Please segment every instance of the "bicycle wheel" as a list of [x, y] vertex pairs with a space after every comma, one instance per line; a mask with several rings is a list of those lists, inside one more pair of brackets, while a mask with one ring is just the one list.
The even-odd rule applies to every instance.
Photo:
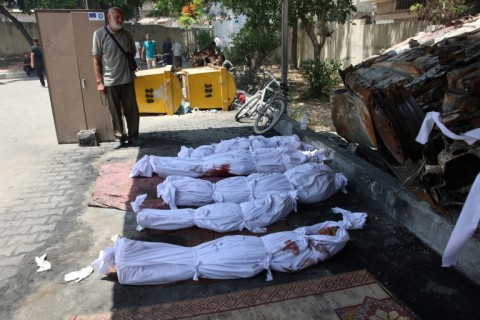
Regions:
[[260, 102], [261, 98], [261, 92], [258, 92], [251, 97], [250, 97], [248, 101], [239, 109], [235, 116], [235, 120], [239, 122], [243, 118], [248, 118], [255, 114], [257, 106]]
[[279, 121], [283, 115], [286, 109], [286, 101], [279, 98], [275, 98], [275, 99], [268, 101], [258, 112], [254, 125], [254, 129], [255, 133], [259, 134], [263, 134], [267, 132], [273, 128]]

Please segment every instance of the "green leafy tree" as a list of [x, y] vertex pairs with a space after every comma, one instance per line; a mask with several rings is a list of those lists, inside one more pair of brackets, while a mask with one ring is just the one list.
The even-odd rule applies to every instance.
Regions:
[[157, 0], [155, 3], [155, 8], [151, 15], [154, 16], [161, 16], [178, 17], [180, 23], [188, 27], [192, 24], [202, 21], [205, 17], [206, 3], [204, 0]]
[[145, 0], [23, 0], [24, 6], [19, 8], [25, 12], [29, 12], [34, 9], [38, 8], [43, 9], [84, 9], [87, 5], [86, 1], [88, 1], [88, 9], [101, 9], [106, 10], [110, 7], [119, 7], [123, 10], [126, 19], [138, 18], [139, 7], [142, 6]]
[[88, 1], [88, 7], [91, 9], [101, 9], [106, 10], [110, 7], [114, 6], [123, 8], [126, 19], [138, 17], [138, 9], [146, 0], [16, 0], [0, 0], [0, 14], [2, 14], [15, 24], [16, 28], [20, 31], [28, 43], [32, 43], [32, 36], [27, 32], [22, 23], [17, 20], [14, 16], [10, 14], [9, 9], [13, 8], [17, 8], [28, 14], [32, 13], [32, 10], [37, 9], [82, 9], [86, 7], [85, 1]]
[[192, 1], [188, 0], [156, 0], [158, 1], [153, 1], [155, 4], [153, 12], [152, 11], [150, 15], [159, 17], [160, 16], [179, 17], [181, 14], [182, 8], [187, 5]]
[[411, 12], [417, 15], [418, 19], [424, 21], [428, 21], [434, 24], [448, 24], [453, 23], [454, 20], [461, 18], [469, 14], [475, 14], [480, 8], [480, 3], [476, 0], [428, 0], [423, 3], [416, 3], [409, 8]]
[[[334, 31], [328, 27], [327, 23], [331, 22], [346, 23], [350, 17], [356, 10], [351, 0], [288, 0], [289, 25], [294, 26], [300, 22], [301, 27], [305, 30], [312, 43], [314, 50], [314, 58], [318, 58], [327, 39], [332, 36]], [[234, 0], [207, 0], [211, 3], [220, 3], [224, 10], [222, 15], [226, 18], [235, 19], [236, 16], [243, 15], [247, 17], [253, 28], [256, 26], [273, 25], [280, 31], [281, 7], [281, 1], [275, 0], [244, 0], [240, 1]], [[228, 16], [226, 8], [233, 12], [233, 17]]]
[[[13, 0], [9, 0], [5, 1], [0, 0], [0, 14], [2, 14], [12, 22], [23, 36], [28, 43], [32, 45], [32, 38], [25, 28], [22, 23], [15, 18], [8, 10], [14, 8], [18, 7], [17, 3]], [[23, 6], [23, 0], [17, 2]]]
[[356, 7], [353, 5], [352, 0], [294, 0], [289, 2], [289, 19], [290, 25], [300, 20], [300, 24], [307, 34], [312, 43], [314, 52], [314, 59], [318, 59], [321, 55], [321, 51], [327, 39], [333, 36], [334, 30], [328, 27], [328, 22], [346, 23], [350, 17], [352, 13], [356, 12]]
[[342, 60], [332, 59], [327, 59], [323, 60], [319, 58], [308, 60], [303, 61], [300, 67], [303, 79], [305, 79], [309, 85], [311, 95], [322, 96], [328, 96], [332, 88], [338, 85], [341, 81], [340, 75], [338, 71], [342, 64]]

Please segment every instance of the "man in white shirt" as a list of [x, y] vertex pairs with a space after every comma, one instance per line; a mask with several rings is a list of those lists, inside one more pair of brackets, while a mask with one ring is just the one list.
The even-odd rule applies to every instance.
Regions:
[[177, 41], [173, 44], [173, 51], [175, 67], [178, 68], [182, 67], [182, 54], [181, 50], [182, 50], [181, 44]]

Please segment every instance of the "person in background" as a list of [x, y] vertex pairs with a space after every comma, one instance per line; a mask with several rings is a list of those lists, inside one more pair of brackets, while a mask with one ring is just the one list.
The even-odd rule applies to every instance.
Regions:
[[203, 54], [199, 51], [195, 51], [197, 52], [194, 52], [193, 56], [190, 62], [191, 63], [191, 67], [200, 67], [205, 65], [205, 63], [203, 59]]
[[224, 67], [229, 71], [233, 71], [233, 65], [230, 61], [225, 59], [225, 55], [223, 54], [218, 54], [217, 57], [217, 65], [222, 66], [220, 67]]
[[37, 37], [34, 37], [33, 39], [32, 37], [33, 45], [31, 49], [31, 68], [36, 70], [37, 75], [39, 78], [42, 87], [46, 87], [44, 76], [44, 66], [43, 51], [41, 46]]
[[177, 41], [173, 44], [173, 53], [175, 65], [176, 68], [181, 68], [182, 66], [182, 48], [181, 44]]
[[146, 61], [148, 69], [151, 69], [156, 68], [157, 52], [157, 46], [156, 41], [151, 39], [151, 35], [147, 32], [145, 35], [145, 39], [142, 49], [142, 54], [141, 52], [142, 59]]
[[[123, 28], [124, 22], [123, 10], [117, 7], [113, 7], [108, 10], [107, 17], [108, 25], [96, 30], [93, 35], [93, 44], [92, 48], [93, 60], [93, 66], [97, 84], [97, 90], [102, 94], [106, 94], [109, 109], [112, 120], [114, 134], [116, 138], [115, 149], [125, 146], [127, 142], [133, 146], [141, 146], [141, 142], [138, 137], [139, 133], [139, 111], [136, 99], [134, 81], [135, 73], [131, 71], [127, 58], [109, 34], [110, 33], [116, 39], [126, 52], [134, 52], [135, 48], [135, 42], [130, 32]], [[123, 115], [125, 118], [128, 130], [128, 136], [123, 123]]]
[[213, 64], [214, 62], [213, 57], [213, 53], [212, 49], [208, 48], [206, 48], [204, 52], [203, 59], [204, 61], [204, 65]]
[[29, 53], [28, 52], [24, 52], [23, 61], [23, 70], [26, 72], [27, 76], [31, 76], [30, 75], [33, 70], [33, 69], [31, 66], [31, 57]]
[[136, 50], [135, 59], [137, 66], [138, 69], [141, 69], [140, 62], [141, 64], [141, 47], [139, 42], [134, 38], [135, 46]]
[[173, 54], [172, 47], [173, 47], [171, 42], [170, 37], [167, 37], [162, 46], [162, 57], [164, 61], [167, 65], [172, 65], [173, 63]]

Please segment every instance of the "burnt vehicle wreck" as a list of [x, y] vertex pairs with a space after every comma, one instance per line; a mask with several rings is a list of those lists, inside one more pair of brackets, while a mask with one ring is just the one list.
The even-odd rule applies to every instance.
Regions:
[[434, 111], [439, 113], [442, 124], [453, 133], [459, 135], [480, 128], [480, 15], [460, 21], [452, 26], [417, 35], [357, 65], [348, 67], [340, 72], [344, 87], [334, 91], [331, 96], [332, 120], [338, 134], [354, 146], [357, 153], [374, 154], [385, 170], [397, 177], [403, 186], [431, 204], [440, 212], [450, 217], [461, 209], [476, 177], [480, 171], [480, 144], [477, 138], [473, 143], [449, 138], [435, 127], [424, 145], [417, 142], [416, 138], [427, 114]]

